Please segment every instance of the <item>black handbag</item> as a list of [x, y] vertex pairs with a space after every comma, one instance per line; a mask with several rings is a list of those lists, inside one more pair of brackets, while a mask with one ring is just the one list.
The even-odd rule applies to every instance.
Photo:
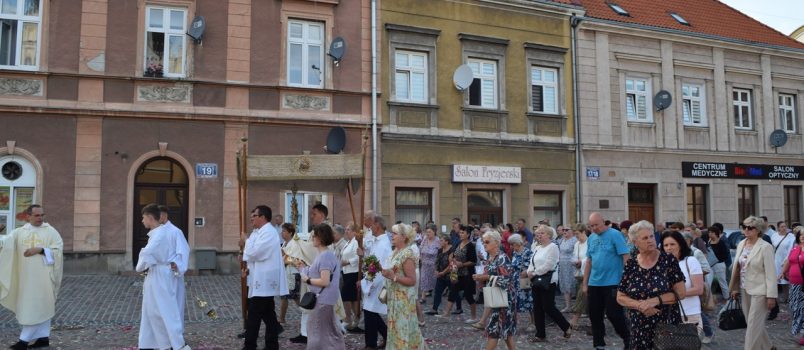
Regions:
[[[301, 298], [298, 305], [302, 308], [309, 310], [314, 309], [317, 302], [317, 296], [327, 287], [323, 287], [318, 293], [307, 291]], [[330, 283], [332, 280], [332, 273], [330, 276]]]
[[531, 287], [535, 289], [548, 290], [550, 289], [551, 285], [552, 276], [554, 271], [548, 271], [547, 273], [540, 275], [534, 276], [531, 280]]
[[738, 299], [730, 298], [727, 303], [723, 311], [720, 313], [718, 321], [720, 330], [730, 330], [747, 328], [747, 324]]
[[[699, 350], [702, 344], [698, 334], [697, 325], [685, 323], [679, 324], [668, 324], [658, 323], [654, 333], [654, 349], [659, 350]], [[672, 292], [675, 296], [677, 304], [679, 307], [684, 321], [686, 322], [688, 319], [685, 313], [683, 306], [675, 292]]]

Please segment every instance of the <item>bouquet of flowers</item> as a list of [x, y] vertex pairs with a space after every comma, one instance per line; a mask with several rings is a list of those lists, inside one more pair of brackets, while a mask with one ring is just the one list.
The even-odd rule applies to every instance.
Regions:
[[363, 261], [363, 271], [368, 281], [373, 281], [377, 273], [381, 271], [381, 266], [376, 256], [372, 255], [367, 257]]

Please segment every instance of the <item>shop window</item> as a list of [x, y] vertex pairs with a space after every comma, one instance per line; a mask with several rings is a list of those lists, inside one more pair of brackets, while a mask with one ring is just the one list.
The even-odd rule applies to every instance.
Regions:
[[[328, 193], [298, 192], [294, 193], [289, 191], [285, 193], [284, 207], [285, 211], [285, 221], [295, 224], [299, 234], [304, 236], [311, 231], [313, 225], [310, 216], [311, 211], [313, 206], [317, 204], [322, 204], [326, 205], [328, 198]], [[328, 207], [330, 216], [334, 208]]]
[[36, 70], [39, 65], [41, 33], [41, 5], [40, 0], [2, 0], [0, 7], [0, 68], [7, 69], [17, 69]]
[[432, 215], [433, 211], [432, 188], [395, 188], [395, 220], [409, 224], [414, 221], [421, 223], [425, 223], [433, 219]]
[[183, 8], [176, 8], [148, 6], [146, 12], [145, 55], [143, 73], [147, 77], [185, 77], [186, 47], [186, 34], [187, 10]]
[[488, 222], [493, 227], [503, 222], [503, 191], [499, 190], [494, 190], [476, 189], [467, 191], [467, 196], [468, 224], [473, 225], [480, 225]]
[[31, 163], [24, 159], [14, 156], [7, 156], [5, 157], [0, 157], [0, 168], [2, 176], [0, 176], [0, 235], [9, 233], [13, 229], [23, 226], [27, 223], [27, 216], [25, 211], [35, 200], [36, 171]]
[[324, 67], [324, 23], [295, 20], [288, 21], [287, 42], [288, 47], [287, 52], [287, 80], [289, 85], [296, 86], [319, 88], [323, 87]]
[[789, 224], [797, 222], [801, 223], [801, 213], [802, 209], [801, 205], [802, 195], [802, 186], [784, 186], [784, 201], [785, 221]]
[[691, 222], [696, 222], [700, 220], [707, 222], [708, 203], [707, 198], [707, 185], [699, 184], [689, 184], [687, 187], [687, 219]]
[[536, 222], [546, 218], [551, 224], [556, 225], [564, 223], [563, 214], [563, 191], [534, 191], [533, 196], [533, 217]]
[[739, 214], [738, 222], [742, 222], [746, 218], [749, 216], [757, 216], [757, 186], [751, 185], [738, 185], [738, 216]]

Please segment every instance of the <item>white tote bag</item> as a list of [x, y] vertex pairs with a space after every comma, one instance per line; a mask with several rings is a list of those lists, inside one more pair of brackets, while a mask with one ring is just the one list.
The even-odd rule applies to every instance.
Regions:
[[483, 287], [483, 298], [485, 303], [485, 307], [492, 308], [506, 308], [509, 306], [508, 301], [508, 296], [506, 291], [501, 288], [496, 286], [498, 276], [493, 276], [492, 275], [487, 287]]

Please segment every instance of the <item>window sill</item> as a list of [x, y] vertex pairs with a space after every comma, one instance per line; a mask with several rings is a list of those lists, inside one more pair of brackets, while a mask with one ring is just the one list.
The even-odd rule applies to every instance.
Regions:
[[684, 129], [686, 130], [699, 131], [704, 131], [709, 130], [709, 127], [705, 125], [684, 125]]
[[754, 136], [758, 135], [758, 131], [750, 129], [735, 129], [735, 133], [741, 135]]
[[554, 114], [535, 112], [527, 112], [526, 115], [528, 117], [552, 118], [559, 119], [566, 119], [569, 117], [566, 115], [558, 114]]
[[630, 127], [653, 128], [655, 127], [655, 123], [651, 121], [634, 121], [631, 120], [627, 121], [627, 126]]
[[422, 108], [439, 109], [439, 105], [420, 103], [413, 102], [391, 101], [386, 102], [389, 106], [396, 107]]
[[510, 113], [506, 110], [503, 110], [491, 108], [487, 108], [472, 106], [463, 106], [462, 109], [463, 112], [489, 113], [500, 114], [506, 114]]

